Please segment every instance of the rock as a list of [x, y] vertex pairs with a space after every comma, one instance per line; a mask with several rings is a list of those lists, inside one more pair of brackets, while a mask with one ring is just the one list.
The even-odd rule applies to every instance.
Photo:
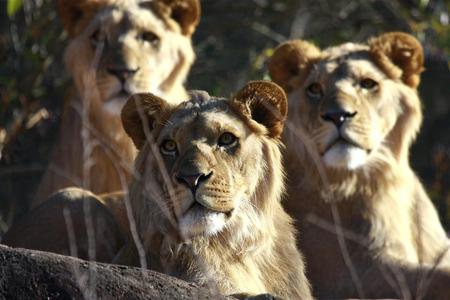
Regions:
[[213, 290], [190, 283], [153, 271], [117, 265], [90, 262], [71, 257], [32, 250], [10, 248], [6, 246], [0, 245], [0, 299], [7, 299], [228, 299]]

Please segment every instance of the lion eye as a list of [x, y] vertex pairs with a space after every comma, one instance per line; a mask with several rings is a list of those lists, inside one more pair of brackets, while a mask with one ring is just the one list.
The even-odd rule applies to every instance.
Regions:
[[102, 38], [101, 34], [100, 29], [98, 29], [94, 31], [90, 37], [91, 42], [94, 46], [95, 45], [100, 42]]
[[317, 98], [322, 97], [323, 93], [321, 85], [318, 83], [313, 83], [309, 85], [306, 90], [308, 96], [313, 98]]
[[155, 33], [148, 31], [141, 33], [138, 38], [143, 41], [146, 42], [148, 42], [154, 46], [156, 46], [158, 45], [160, 40], [159, 35], [158, 37]]
[[368, 89], [370, 90], [376, 88], [378, 85], [379, 84], [375, 81], [369, 78], [366, 78], [360, 81], [360, 86], [364, 89]]
[[171, 140], [166, 140], [161, 144], [160, 149], [162, 154], [168, 155], [172, 155], [176, 153], [177, 151], [177, 145], [175, 141]]
[[225, 147], [234, 145], [237, 141], [237, 137], [231, 133], [227, 132], [225, 132], [219, 137], [218, 141], [218, 145], [222, 147]]

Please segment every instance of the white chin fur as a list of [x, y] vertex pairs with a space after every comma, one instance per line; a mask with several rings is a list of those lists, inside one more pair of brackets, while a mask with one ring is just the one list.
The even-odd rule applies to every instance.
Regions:
[[121, 112], [122, 109], [128, 98], [126, 97], [116, 97], [110, 100], [109, 100], [103, 104], [103, 108], [110, 114], [116, 116], [120, 116]]
[[184, 239], [188, 240], [195, 236], [202, 235], [207, 236], [211, 236], [216, 234], [222, 230], [225, 226], [226, 222], [226, 216], [222, 213], [213, 212], [202, 207], [196, 206], [188, 211], [181, 219], [179, 223], [179, 228], [181, 235]]
[[352, 170], [356, 169], [366, 163], [368, 155], [365, 150], [355, 146], [344, 143], [337, 143], [328, 150], [323, 157], [324, 162], [326, 166], [333, 168], [342, 168]]

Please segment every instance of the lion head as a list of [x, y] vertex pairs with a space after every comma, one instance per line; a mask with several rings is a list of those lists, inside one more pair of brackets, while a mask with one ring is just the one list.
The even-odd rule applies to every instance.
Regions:
[[66, 64], [74, 77], [78, 90], [82, 96], [95, 81], [95, 87], [106, 110], [118, 115], [128, 96], [138, 92], [150, 92], [164, 97], [169, 101], [184, 94], [183, 83], [194, 59], [194, 54], [191, 43], [191, 36], [199, 20], [200, 5], [198, 0], [157, 0], [149, 1], [127, 0], [89, 0], [73, 1], [61, 0], [58, 2], [61, 19], [70, 39], [65, 55]]
[[[196, 91], [191, 92], [189, 101], [173, 106], [163, 99], [151, 94], [138, 94], [131, 97], [123, 108], [122, 117], [124, 128], [139, 150], [135, 165], [137, 179], [130, 184], [130, 197], [138, 229], [147, 253], [152, 253], [157, 259], [163, 261], [162, 271], [185, 279], [206, 282], [213, 278], [222, 293], [248, 292], [253, 293], [271, 292], [296, 298], [300, 295], [309, 295], [309, 289], [303, 273], [303, 265], [296, 246], [291, 220], [281, 207], [280, 200], [283, 190], [283, 176], [279, 141], [287, 111], [287, 99], [282, 89], [272, 82], [250, 82], [231, 99], [211, 97], [205, 92]], [[296, 270], [289, 270], [292, 262]]]
[[[278, 141], [286, 111], [282, 90], [263, 90], [268, 83], [261, 84], [260, 90], [267, 92], [258, 99], [255, 89], [257, 82], [240, 92], [232, 101], [226, 99], [210, 97], [206, 92], [191, 92], [191, 100], [175, 107], [170, 106], [166, 101], [152, 94], [139, 94], [132, 96], [123, 109], [122, 117], [125, 130], [130, 136], [140, 152], [137, 159], [136, 168], [150, 194], [141, 195], [158, 204], [145, 208], [151, 210], [164, 210], [152, 215], [159, 220], [154, 225], [159, 226], [165, 223], [172, 217], [178, 232], [183, 239], [190, 239], [196, 236], [213, 236], [224, 230], [238, 220], [240, 215], [255, 215], [255, 206], [268, 205], [255, 196], [264, 184], [267, 194], [267, 201], [277, 201], [282, 187], [282, 175], [276, 176], [281, 170], [275, 170], [273, 180], [265, 184], [264, 175], [268, 168], [280, 169], [279, 165], [265, 166], [266, 155], [275, 155], [275, 164], [279, 164]], [[150, 132], [153, 136], [155, 144], [147, 142]], [[143, 124], [141, 118], [149, 118]], [[143, 125], [147, 125], [147, 136]], [[276, 114], [270, 112], [270, 109], [276, 110]]]
[[[404, 33], [389, 33], [370, 39], [367, 44], [349, 43], [321, 50], [309, 42], [298, 40], [289, 41], [279, 46], [270, 61], [269, 68], [272, 79], [283, 87], [289, 94], [290, 121], [305, 131], [313, 146], [314, 152], [319, 155], [326, 168], [341, 171], [361, 170], [387, 160], [393, 159], [398, 162], [407, 162], [409, 147], [419, 129], [422, 119], [420, 102], [416, 90], [423, 67], [423, 52], [420, 43], [413, 37]], [[299, 144], [298, 137], [292, 132], [288, 138], [288, 144]]]

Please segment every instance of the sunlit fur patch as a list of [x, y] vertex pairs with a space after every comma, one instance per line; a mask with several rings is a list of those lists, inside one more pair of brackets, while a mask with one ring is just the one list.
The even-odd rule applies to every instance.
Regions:
[[334, 168], [341, 168], [350, 170], [354, 170], [361, 166], [365, 164], [368, 158], [367, 151], [356, 146], [352, 145], [342, 142], [338, 142], [333, 146], [324, 154], [323, 159], [324, 163], [329, 167]]

